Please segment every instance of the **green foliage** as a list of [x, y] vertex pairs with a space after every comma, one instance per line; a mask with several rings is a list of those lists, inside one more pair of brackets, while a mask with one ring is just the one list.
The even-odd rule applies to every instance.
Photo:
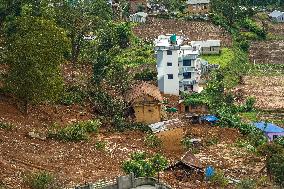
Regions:
[[184, 148], [187, 150], [191, 149], [193, 146], [193, 142], [192, 144], [191, 138], [186, 137], [182, 139], [181, 142]]
[[241, 27], [245, 28], [254, 33], [257, 35], [259, 39], [266, 39], [266, 32], [259, 26], [252, 20], [247, 18], [247, 19], [242, 20], [240, 23]]
[[268, 168], [272, 174], [274, 178], [274, 181], [278, 184], [283, 187], [284, 185], [284, 155], [283, 151], [282, 153], [277, 152], [279, 153], [273, 155], [268, 161]]
[[73, 86], [71, 87], [66, 89], [61, 97], [60, 102], [65, 105], [70, 105], [78, 103], [82, 103], [86, 98], [87, 97], [87, 93], [82, 89], [78, 86]]
[[10, 124], [12, 123], [7, 123], [0, 121], [0, 129], [11, 130], [13, 129], [14, 125]]
[[34, 17], [18, 17], [6, 26], [7, 52], [7, 59], [6, 61], [10, 67], [6, 83], [9, 90], [26, 104], [31, 103], [37, 103], [45, 101], [54, 101], [58, 99], [63, 87], [63, 83], [60, 71], [60, 65], [63, 61], [63, 55], [67, 48], [68, 41], [63, 31], [56, 26], [54, 22]]
[[156, 81], [157, 79], [157, 72], [155, 71], [151, 71], [151, 70], [147, 68], [148, 69], [146, 69], [141, 72], [135, 74], [134, 78], [135, 80], [146, 81]]
[[256, 181], [254, 180], [249, 179], [246, 179], [242, 180], [237, 184], [236, 189], [255, 189], [257, 185], [256, 186]]
[[131, 154], [131, 159], [126, 161], [124, 161], [122, 168], [125, 173], [128, 174], [132, 172], [133, 174], [134, 172], [135, 177], [153, 177], [156, 173], [162, 171], [168, 164], [168, 160], [167, 162], [166, 158], [159, 154], [156, 154], [151, 157], [144, 152], [135, 152]]
[[222, 188], [226, 188], [224, 187], [228, 186], [229, 182], [229, 180], [225, 177], [223, 172], [221, 170], [217, 170], [210, 179], [210, 180], [212, 183], [213, 184], [218, 186]]
[[92, 120], [88, 121], [84, 121], [71, 124], [66, 126], [66, 127], [58, 129], [55, 129], [55, 131], [50, 131], [49, 133], [49, 137], [52, 138], [59, 140], [66, 141], [64, 142], [74, 141], [76, 142], [86, 140], [89, 138], [89, 134], [94, 133], [98, 133], [101, 123], [97, 120]]
[[187, 105], [206, 105], [208, 102], [207, 98], [206, 100], [206, 96], [202, 91], [201, 93], [197, 93], [187, 94], [182, 94], [182, 96], [184, 100], [184, 104]]
[[55, 184], [55, 180], [54, 176], [50, 173], [44, 171], [42, 172], [38, 172], [29, 174], [24, 177], [24, 180], [27, 185], [32, 189], [47, 189], [56, 187]]
[[211, 64], [217, 64], [221, 66], [221, 68], [223, 68], [227, 66], [230, 62], [232, 62], [235, 57], [234, 56], [234, 51], [232, 49], [228, 48], [222, 48], [221, 51], [220, 55], [202, 55], [201, 58], [206, 60], [207, 61]]
[[95, 143], [95, 147], [97, 150], [104, 151], [108, 143], [106, 142], [108, 141], [98, 141]]
[[216, 137], [210, 137], [212, 138], [208, 138], [205, 140], [205, 144], [208, 146], [215, 145], [219, 143], [219, 139]]
[[276, 140], [275, 138], [275, 143], [281, 145], [284, 149], [284, 136], [280, 137], [279, 136]]
[[154, 134], [149, 134], [145, 137], [144, 141], [146, 145], [152, 148], [157, 148], [161, 147], [162, 143], [161, 139], [160, 139]]
[[81, 49], [83, 48], [82, 44], [84, 43], [84, 36], [96, 31], [103, 26], [111, 19], [111, 8], [105, 0], [101, 0], [91, 1], [87, 0], [77, 1], [71, 4], [67, 1], [53, 0], [53, 6], [47, 6], [44, 16], [50, 18], [54, 18], [59, 26], [65, 29], [67, 32], [71, 42], [71, 59], [72, 63], [77, 63], [79, 57], [81, 53]]

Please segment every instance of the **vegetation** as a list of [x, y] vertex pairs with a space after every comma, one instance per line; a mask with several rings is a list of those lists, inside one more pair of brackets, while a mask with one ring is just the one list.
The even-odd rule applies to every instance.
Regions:
[[161, 138], [160, 140], [155, 134], [149, 134], [145, 137], [145, 141], [144, 139], [146, 145], [152, 148], [159, 148], [162, 144]]
[[234, 53], [232, 49], [226, 48], [222, 48], [221, 51], [220, 55], [202, 55], [201, 58], [206, 60], [207, 61], [211, 64], [217, 64], [221, 66], [221, 68], [223, 68], [227, 66], [229, 64], [234, 60]]
[[249, 179], [246, 179], [242, 180], [238, 183], [236, 188], [239, 189], [255, 189], [256, 187], [256, 182], [253, 180]]
[[152, 156], [150, 156], [144, 152], [135, 152], [131, 154], [131, 159], [124, 162], [122, 167], [124, 171], [126, 174], [133, 173], [134, 173], [135, 177], [151, 177], [155, 176], [156, 173], [158, 173], [164, 169], [168, 165], [168, 161], [162, 155], [158, 154], [156, 154]]
[[63, 128], [56, 128], [52, 131], [49, 132], [49, 137], [52, 138], [59, 140], [65, 141], [66, 142], [71, 141], [75, 141], [75, 142], [87, 140], [89, 138], [89, 134], [94, 133], [98, 133], [101, 123], [97, 120], [92, 120], [90, 121], [86, 121], [74, 123], [70, 124]]
[[224, 188], [229, 184], [229, 180], [225, 177], [223, 172], [221, 170], [217, 170], [210, 179], [210, 180], [214, 186], [215, 185], [222, 187], [223, 188]]
[[56, 185], [54, 176], [50, 173], [44, 171], [42, 172], [37, 172], [26, 175], [24, 178], [25, 183], [32, 189], [45, 189], [54, 188], [58, 187]]
[[9, 123], [7, 123], [0, 121], [0, 129], [10, 130], [15, 126]]
[[95, 143], [95, 147], [97, 150], [104, 151], [107, 145], [107, 141], [98, 141]]
[[27, 112], [28, 104], [33, 103], [37, 103], [47, 101], [54, 101], [59, 98], [63, 87], [63, 83], [60, 72], [60, 66], [63, 62], [63, 55], [66, 51], [68, 42], [63, 30], [59, 29], [54, 22], [34, 17], [28, 16], [26, 17], [18, 17], [6, 26], [6, 39], [8, 44], [7, 49], [7, 59], [6, 61], [10, 67], [6, 82], [7, 87], [11, 93], [23, 101], [25, 113]]

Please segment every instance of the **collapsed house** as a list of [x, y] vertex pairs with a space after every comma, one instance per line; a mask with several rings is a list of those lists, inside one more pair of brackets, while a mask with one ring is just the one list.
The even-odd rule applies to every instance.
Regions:
[[155, 86], [151, 84], [144, 82], [140, 84], [134, 85], [132, 89], [128, 92], [126, 99], [133, 111], [134, 117], [135, 122], [139, 122], [148, 124], [155, 123], [161, 121], [161, 103], [163, 100], [163, 98], [158, 88]]

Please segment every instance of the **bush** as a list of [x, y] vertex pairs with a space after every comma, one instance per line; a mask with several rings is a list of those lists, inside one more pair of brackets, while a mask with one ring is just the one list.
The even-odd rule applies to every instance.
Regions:
[[156, 148], [161, 147], [162, 142], [161, 139], [160, 139], [154, 134], [149, 134], [145, 137], [145, 141], [144, 139], [146, 145], [152, 148]]
[[254, 180], [248, 179], [243, 179], [245, 180], [241, 180], [237, 185], [236, 189], [255, 189], [256, 187], [256, 182]]
[[281, 186], [284, 186], [284, 153], [277, 153], [279, 154], [274, 154], [270, 159], [269, 157], [268, 164], [268, 168], [272, 174], [274, 178], [275, 182]]
[[273, 141], [277, 144], [280, 145], [284, 148], [284, 136], [280, 137]]
[[81, 103], [86, 99], [87, 95], [87, 93], [82, 90], [79, 86], [73, 86], [69, 88], [64, 91], [63, 95], [60, 100], [61, 103], [65, 105], [71, 105], [77, 103]]
[[104, 151], [107, 145], [107, 141], [98, 141], [95, 143], [95, 147], [97, 150]]
[[11, 130], [14, 126], [12, 124], [8, 123], [0, 122], [0, 129]]
[[51, 189], [56, 187], [55, 184], [55, 180], [54, 176], [50, 173], [44, 171], [42, 172], [32, 173], [25, 176], [24, 179], [25, 183], [32, 189]]
[[162, 171], [168, 164], [168, 160], [167, 162], [166, 158], [159, 154], [155, 154], [154, 156], [150, 157], [144, 152], [135, 152], [131, 154], [131, 159], [126, 161], [124, 161], [122, 168], [125, 173], [127, 174], [132, 173], [134, 173], [135, 177], [152, 177], [157, 173], [160, 171]]
[[227, 186], [229, 184], [229, 180], [225, 177], [223, 172], [219, 170], [217, 171], [216, 171], [210, 179], [211, 182], [215, 185], [219, 186], [223, 188]]
[[64, 141], [81, 141], [86, 140], [89, 138], [89, 134], [92, 133], [98, 133], [101, 123], [97, 120], [91, 120], [89, 121], [82, 121], [84, 122], [73, 123], [65, 127], [66, 128], [57, 129], [54, 131], [50, 131], [49, 133], [49, 137], [52, 138]]
[[150, 69], [146, 69], [144, 70], [140, 73], [136, 73], [134, 77], [135, 80], [148, 81], [156, 81], [157, 77], [157, 72], [155, 71], [151, 71]]

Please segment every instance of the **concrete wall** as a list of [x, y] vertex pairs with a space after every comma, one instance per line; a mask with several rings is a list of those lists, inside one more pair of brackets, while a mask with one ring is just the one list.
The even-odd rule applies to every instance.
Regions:
[[201, 50], [201, 54], [220, 54], [220, 47], [202, 47]]

